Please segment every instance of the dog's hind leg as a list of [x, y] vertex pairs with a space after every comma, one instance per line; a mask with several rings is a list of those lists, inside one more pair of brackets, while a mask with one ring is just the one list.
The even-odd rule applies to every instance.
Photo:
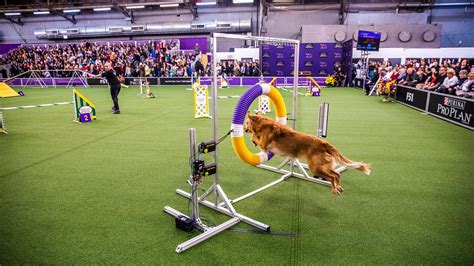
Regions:
[[324, 165], [324, 166], [320, 168], [320, 173], [321, 171], [322, 175], [330, 178], [332, 186], [332, 192], [337, 195], [340, 195], [343, 191], [343, 189], [341, 185], [340, 184], [340, 174], [332, 169], [331, 165]]
[[321, 167], [323, 164], [323, 163], [320, 156], [313, 156], [307, 159], [309, 169], [315, 178], [322, 178], [325, 180], [330, 181], [333, 188], [334, 189], [335, 187], [333, 182], [334, 182], [332, 178], [330, 176], [326, 175], [324, 171], [322, 171]]

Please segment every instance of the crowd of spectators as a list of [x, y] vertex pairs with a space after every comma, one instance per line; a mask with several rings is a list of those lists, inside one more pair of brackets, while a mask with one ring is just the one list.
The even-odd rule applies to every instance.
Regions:
[[474, 93], [474, 67], [470, 66], [467, 59], [464, 59], [459, 62], [452, 60], [443, 60], [440, 64], [437, 59], [428, 60], [419, 59], [407, 59], [404, 65], [398, 64], [394, 66], [389, 62], [369, 62], [368, 74], [370, 79], [366, 90], [367, 94], [369, 89], [378, 81], [378, 85], [379, 91], [383, 94], [390, 94], [396, 86], [398, 84], [441, 93], [453, 95], [462, 96], [469, 98], [473, 97]]
[[[64, 45], [51, 44], [47, 45], [23, 45], [9, 52], [6, 57], [0, 59], [0, 64], [9, 66], [9, 77], [14, 76], [29, 70], [40, 70], [40, 77], [69, 77], [73, 74], [73, 70], [81, 70], [96, 74], [100, 73], [103, 69], [104, 63], [110, 61], [114, 67], [116, 73], [125, 77], [190, 77], [195, 71], [204, 76], [211, 76], [211, 64], [201, 63], [201, 58], [206, 55], [201, 54], [197, 43], [194, 50], [188, 51], [180, 50], [178, 39], [164, 41], [130, 42], [107, 43], [87, 42], [75, 43]], [[242, 62], [238, 61], [232, 62], [225, 62], [218, 64], [218, 71], [227, 76], [254, 76], [261, 75], [257, 61]], [[68, 71], [56, 71], [58, 70], [70, 70]], [[2, 72], [3, 77], [7, 75]]]

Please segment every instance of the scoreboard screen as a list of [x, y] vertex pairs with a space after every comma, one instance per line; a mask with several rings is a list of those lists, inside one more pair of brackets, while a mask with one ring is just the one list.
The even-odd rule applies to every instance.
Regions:
[[379, 49], [380, 44], [381, 34], [380, 32], [376, 32], [366, 31], [359, 30], [358, 34], [357, 49], [357, 50], [374, 51], [378, 51]]

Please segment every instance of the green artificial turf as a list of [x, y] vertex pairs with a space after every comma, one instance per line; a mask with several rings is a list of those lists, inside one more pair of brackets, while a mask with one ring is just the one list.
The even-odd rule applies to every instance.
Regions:
[[[0, 264], [189, 264], [195, 265], [262, 264], [286, 265], [333, 264], [451, 264], [472, 265], [474, 261], [474, 220], [473, 173], [474, 143], [473, 132], [395, 103], [382, 103], [379, 97], [365, 97], [361, 91], [351, 88], [323, 88], [322, 97], [299, 97], [297, 128], [302, 131], [315, 134], [318, 108], [323, 101], [330, 103], [328, 140], [350, 159], [372, 163], [372, 176], [366, 176], [355, 170], [344, 172], [341, 178], [345, 191], [340, 197], [332, 195], [327, 187], [292, 178], [235, 205], [238, 212], [270, 225], [274, 234], [259, 234], [251, 227], [242, 223], [181, 254], [174, 253], [176, 246], [196, 235], [176, 229], [172, 217], [162, 211], [166, 204], [187, 213], [189, 201], [175, 194], [175, 188], [189, 189], [186, 180], [189, 175], [188, 127], [196, 127], [198, 142], [208, 140], [212, 137], [211, 119], [193, 119], [193, 93], [183, 87], [153, 87], [156, 99], [146, 99], [138, 94], [139, 88], [124, 89], [119, 96], [122, 114], [112, 116], [110, 95], [106, 87], [79, 88], [97, 107], [97, 121], [81, 124], [73, 122], [73, 105], [3, 111], [9, 135], [0, 135]], [[280, 175], [243, 164], [233, 153], [229, 138], [219, 145], [218, 165], [222, 186], [230, 198], [235, 198], [277, 179]], [[26, 88], [24, 97], [0, 99], [0, 107], [5, 107], [71, 101], [72, 91], [64, 88]], [[219, 103], [219, 137], [229, 130], [233, 110], [238, 99], [221, 99]], [[201, 206], [202, 216], [216, 224], [226, 221], [227, 217]], [[219, 95], [241, 95], [246, 88], [231, 88], [219, 91]], [[282, 91], [289, 112], [291, 112], [291, 92]], [[206, 177], [200, 188], [207, 189], [213, 177]], [[205, 155], [207, 163], [213, 156]]]

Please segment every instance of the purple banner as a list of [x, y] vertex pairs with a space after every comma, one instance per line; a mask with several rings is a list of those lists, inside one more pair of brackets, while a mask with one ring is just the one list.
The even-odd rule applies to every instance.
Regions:
[[207, 39], [206, 37], [202, 37], [200, 38], [179, 38], [180, 42], [180, 49], [183, 50], [194, 50], [196, 46], [196, 44], [199, 45], [200, 50], [203, 54], [206, 53], [207, 53]]
[[[260, 77], [229, 77], [227, 79], [229, 86], [248, 86], [252, 86], [260, 82]], [[42, 78], [42, 81], [48, 86], [65, 86], [70, 83], [71, 78]], [[36, 79], [22, 78], [17, 78], [8, 82], [9, 85], [18, 86], [23, 86], [28, 83], [28, 86], [40, 86], [40, 84]], [[280, 86], [293, 86], [293, 77], [278, 77], [276, 80], [277, 87]], [[306, 77], [299, 77], [298, 80], [299, 80], [298, 85], [301, 86], [308, 86], [310, 80]], [[201, 84], [210, 86], [212, 83], [212, 78], [208, 77], [201, 77]], [[320, 86], [325, 86], [325, 77], [313, 77]], [[71, 84], [77, 86], [82, 86], [83, 84], [79, 78], [74, 78]], [[264, 82], [270, 82], [274, 77], [263, 77]], [[174, 78], [162, 78], [170, 80]], [[6, 79], [0, 79], [0, 82], [4, 81]], [[105, 83], [100, 85], [106, 85]], [[181, 78], [175, 78], [178, 79], [183, 79]]]
[[19, 44], [0, 44], [0, 55], [2, 55], [7, 54], [10, 50], [18, 48], [21, 45]]
[[[336, 65], [344, 65], [345, 62], [352, 62], [352, 42], [348, 42], [346, 43], [306, 43], [300, 44], [299, 72], [301, 76], [322, 76], [333, 75]], [[292, 73], [294, 61], [294, 50], [293, 46], [263, 44], [261, 47], [261, 53], [262, 71], [264, 75], [275, 76], [292, 76]], [[350, 55], [348, 51], [350, 45]]]
[[342, 66], [344, 71], [346, 75], [346, 84], [351, 84], [352, 82], [352, 68], [353, 70], [352, 58], [353, 42], [352, 40], [348, 40], [342, 44], [343, 48], [343, 62]]
[[[22, 78], [18, 78], [8, 82], [8, 85], [17, 86], [23, 86], [28, 83], [28, 86], [41, 86], [41, 85], [36, 79]], [[53, 81], [53, 78], [42, 78], [42, 81], [48, 86], [55, 86], [53, 85], [61, 86], [65, 86], [70, 83], [70, 78], [55, 78]], [[71, 84], [77, 86], [82, 86], [83, 84], [79, 78], [74, 78]], [[1, 82], [6, 79], [0, 79], [0, 83]]]

